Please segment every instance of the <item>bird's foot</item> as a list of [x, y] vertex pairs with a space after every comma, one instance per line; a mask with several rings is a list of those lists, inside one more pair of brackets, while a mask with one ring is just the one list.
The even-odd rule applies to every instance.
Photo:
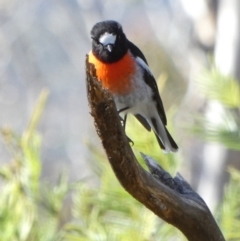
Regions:
[[134, 142], [126, 135], [128, 141], [131, 146], [134, 146]]

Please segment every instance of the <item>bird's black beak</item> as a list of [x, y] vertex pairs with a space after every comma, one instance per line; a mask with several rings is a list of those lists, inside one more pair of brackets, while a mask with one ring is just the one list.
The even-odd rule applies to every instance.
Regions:
[[112, 44], [108, 44], [105, 48], [110, 52], [112, 52], [113, 46]]

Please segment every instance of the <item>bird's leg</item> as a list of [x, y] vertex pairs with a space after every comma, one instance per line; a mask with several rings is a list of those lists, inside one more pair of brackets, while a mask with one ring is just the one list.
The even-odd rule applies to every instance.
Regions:
[[[127, 115], [126, 113], [124, 116], [124, 118], [123, 118], [119, 115], [121, 121], [123, 126], [124, 132], [126, 127]], [[126, 134], [127, 140], [128, 138], [128, 142], [132, 144], [133, 146], [134, 144], [134, 143]], [[119, 113], [129, 108], [130, 107], [126, 107], [126, 108], [121, 109], [117, 112]], [[125, 134], [127, 133], [125, 132]]]
[[131, 107], [126, 106], [128, 107], [121, 108], [123, 109], [118, 110], [118, 114], [119, 114], [124, 111], [130, 108]]
[[120, 114], [122, 112], [128, 109], [129, 109], [129, 107], [125, 107], [119, 110], [118, 111], [119, 116], [123, 126], [123, 127], [125, 131], [126, 122], [127, 118], [127, 114], [124, 115], [124, 118], [121, 117]]
[[127, 114], [125, 114], [124, 117], [123, 121], [122, 119], [123, 123], [123, 127], [125, 131], [126, 126]]

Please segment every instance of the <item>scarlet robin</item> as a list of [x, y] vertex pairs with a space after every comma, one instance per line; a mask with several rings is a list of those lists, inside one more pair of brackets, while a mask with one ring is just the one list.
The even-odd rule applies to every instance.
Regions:
[[127, 39], [122, 29], [122, 27], [117, 21], [103, 21], [94, 25], [91, 31], [92, 45], [92, 49], [89, 54], [89, 62], [95, 65], [97, 77], [102, 83], [103, 87], [108, 89], [113, 96], [117, 108], [121, 115], [126, 122], [127, 113], [132, 113], [148, 131], [153, 130], [160, 146], [165, 152], [176, 152], [178, 147], [166, 128], [167, 121], [162, 101], [153, 75], [149, 67], [146, 59], [140, 49]]

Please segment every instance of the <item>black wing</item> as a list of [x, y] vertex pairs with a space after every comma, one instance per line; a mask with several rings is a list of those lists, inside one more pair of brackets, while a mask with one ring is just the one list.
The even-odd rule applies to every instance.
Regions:
[[[163, 105], [161, 98], [159, 94], [158, 88], [155, 80], [152, 74], [146, 69], [142, 66], [144, 70], [144, 78], [146, 82], [151, 88], [153, 91], [153, 99], [156, 101], [158, 113], [161, 118], [164, 125], [167, 125], [167, 121]], [[145, 57], [139, 48], [132, 43], [133, 42], [128, 41], [129, 49], [134, 57], [136, 58], [138, 57], [140, 58], [148, 65], [147, 61]]]
[[146, 82], [151, 88], [153, 91], [153, 98], [156, 102], [157, 106], [157, 110], [159, 115], [160, 116], [162, 121], [165, 126], [167, 125], [167, 121], [165, 112], [161, 98], [159, 94], [158, 88], [156, 82], [154, 78], [148, 71], [144, 70], [144, 78]]

